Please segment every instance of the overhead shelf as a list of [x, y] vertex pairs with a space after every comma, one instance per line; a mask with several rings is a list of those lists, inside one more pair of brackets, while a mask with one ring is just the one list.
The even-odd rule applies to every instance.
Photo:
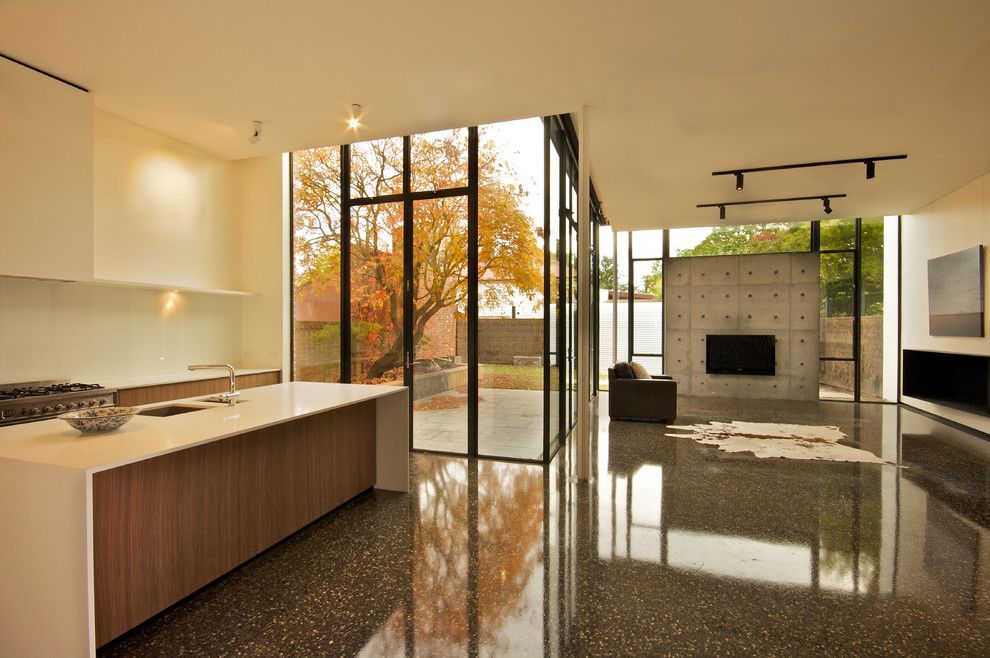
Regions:
[[168, 291], [174, 291], [184, 293], [189, 293], [230, 296], [256, 296], [260, 293], [248, 291], [229, 289], [206, 288], [190, 286], [135, 282], [104, 279], [94, 279], [90, 281], [79, 281], [79, 283], [105, 286]]
[[84, 280], [40, 277], [27, 277], [0, 275], [4, 278], [21, 279], [39, 281], [124, 288], [169, 291], [182, 293], [231, 296], [240, 297], [257, 296], [260, 294], [249, 291], [229, 289], [208, 288], [182, 285], [114, 280], [97, 278]]

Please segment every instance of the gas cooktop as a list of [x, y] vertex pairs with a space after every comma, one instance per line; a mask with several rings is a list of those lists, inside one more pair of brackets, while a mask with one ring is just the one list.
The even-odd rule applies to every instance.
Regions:
[[0, 385], [0, 426], [51, 418], [68, 411], [114, 405], [116, 389], [105, 388], [98, 384], [89, 384], [52, 381], [41, 381], [4, 385]]
[[101, 389], [103, 387], [98, 384], [64, 383], [55, 383], [57, 384], [37, 385], [13, 385], [9, 388], [4, 387], [0, 387], [0, 400], [5, 400], [48, 395], [63, 393], [71, 393]]

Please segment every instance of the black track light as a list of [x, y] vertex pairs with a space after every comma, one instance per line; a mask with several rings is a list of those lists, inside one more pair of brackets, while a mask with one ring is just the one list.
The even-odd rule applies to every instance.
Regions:
[[712, 172], [713, 176], [731, 175], [736, 177], [736, 190], [743, 190], [743, 175], [747, 173], [776, 171], [792, 169], [854, 164], [865, 164], [867, 168], [867, 179], [873, 179], [875, 175], [875, 163], [881, 161], [902, 160], [907, 158], [906, 153], [896, 155], [887, 155], [865, 156], [840, 160], [811, 162], [732, 169], [721, 170]]
[[717, 207], [719, 210], [719, 218], [723, 221], [726, 217], [726, 207], [733, 206], [790, 202], [809, 201], [818, 200], [824, 204], [824, 209], [826, 214], [830, 214], [832, 211], [830, 204], [830, 198], [844, 198], [847, 194], [834, 194], [794, 197], [736, 201], [723, 201], [699, 204], [696, 205], [697, 208], [708, 208]]

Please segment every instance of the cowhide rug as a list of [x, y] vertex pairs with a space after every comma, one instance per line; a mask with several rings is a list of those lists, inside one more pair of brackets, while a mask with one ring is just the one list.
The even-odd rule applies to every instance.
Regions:
[[836, 427], [733, 421], [679, 426], [669, 425], [666, 429], [678, 431], [666, 433], [667, 437], [692, 439], [700, 443], [717, 446], [719, 450], [727, 452], [749, 452], [760, 458], [776, 458], [883, 464], [897, 466], [893, 463], [881, 459], [870, 452], [838, 443], [847, 436]]

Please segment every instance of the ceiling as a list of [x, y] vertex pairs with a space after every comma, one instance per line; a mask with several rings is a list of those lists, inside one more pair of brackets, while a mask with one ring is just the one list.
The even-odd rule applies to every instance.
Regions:
[[[363, 139], [585, 109], [592, 176], [609, 220], [618, 229], [710, 225], [718, 222], [718, 209], [695, 209], [696, 203], [842, 193], [849, 198], [834, 200], [835, 216], [909, 213], [990, 170], [990, 3], [985, 0], [831, 0], [827, 2], [693, 0], [560, 0], [327, 2], [320, 0], [173, 0], [167, 3], [126, 0], [0, 0], [0, 51], [91, 89], [98, 108], [230, 159], [356, 140], [344, 124], [351, 102], [364, 104]], [[877, 164], [877, 178], [868, 182], [862, 165], [748, 175], [744, 192], [735, 191], [732, 177], [711, 177], [712, 170], [901, 153], [910, 154], [906, 161]], [[729, 207], [728, 223], [805, 219], [821, 215], [821, 202]], [[264, 121], [263, 141], [251, 146], [247, 140], [254, 119]]]

